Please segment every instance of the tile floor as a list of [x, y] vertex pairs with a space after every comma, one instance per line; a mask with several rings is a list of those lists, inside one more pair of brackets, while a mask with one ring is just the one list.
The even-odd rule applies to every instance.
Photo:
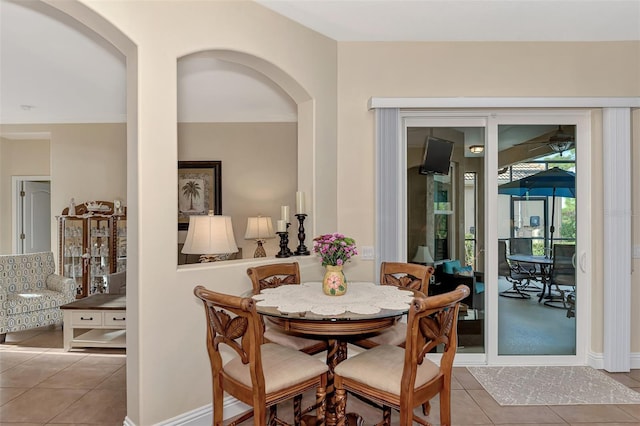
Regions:
[[[62, 348], [62, 330], [58, 327], [8, 334], [6, 344], [0, 344], [0, 426], [53, 426], [74, 425], [111, 426], [122, 425], [126, 414], [126, 391], [125, 356], [124, 350], [96, 349], [78, 349], [66, 353]], [[545, 425], [549, 426], [564, 425], [640, 425], [640, 405], [603, 405], [502, 407], [497, 404], [464, 367], [455, 367], [452, 385], [453, 425]], [[366, 425], [374, 424], [380, 420], [380, 413], [355, 398], [350, 396], [348, 410], [362, 414]], [[610, 374], [613, 378], [640, 392], [640, 370], [634, 370], [630, 373]], [[438, 398], [432, 402], [432, 423], [438, 424]], [[286, 420], [290, 411], [290, 404], [284, 403], [279, 412]], [[250, 419], [243, 425], [252, 425]]]
[[122, 426], [126, 415], [126, 355], [123, 349], [75, 349], [66, 353], [62, 348], [62, 329], [58, 327], [46, 327], [40, 329], [8, 334], [6, 343], [0, 345], [0, 426], [60, 426], [65, 425]]

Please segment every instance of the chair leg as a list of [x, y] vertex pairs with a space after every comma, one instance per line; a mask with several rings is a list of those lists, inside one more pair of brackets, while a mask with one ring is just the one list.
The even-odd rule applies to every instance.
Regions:
[[423, 413], [425, 416], [429, 416], [431, 408], [430, 401], [426, 401], [426, 402], [422, 404], [422, 409]]
[[267, 423], [270, 426], [277, 426], [278, 422], [277, 421], [277, 405], [273, 405], [269, 407], [269, 417]]
[[383, 416], [382, 425], [387, 426], [391, 426], [391, 408], [388, 406], [383, 406]]
[[296, 426], [300, 426], [301, 422], [302, 410], [301, 411], [302, 401], [302, 396], [301, 394], [294, 396], [293, 401], [294, 425]]
[[451, 397], [450, 390], [445, 390], [440, 392], [439, 396], [440, 402], [440, 426], [451, 426]]
[[506, 279], [512, 283], [512, 288], [501, 292], [500, 291], [499, 295], [505, 297], [512, 298], [528, 299], [532, 296], [521, 291], [529, 284], [527, 279], [527, 284], [523, 284], [522, 281], [510, 279]]
[[223, 390], [221, 385], [216, 382], [220, 379], [214, 375], [212, 378], [213, 382], [213, 426], [223, 426]]

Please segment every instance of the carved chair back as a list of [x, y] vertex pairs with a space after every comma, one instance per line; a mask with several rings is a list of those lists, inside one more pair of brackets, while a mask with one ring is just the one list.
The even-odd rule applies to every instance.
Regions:
[[[300, 424], [302, 395], [305, 391], [316, 388], [316, 421], [324, 417], [327, 366], [323, 362], [296, 350], [272, 343], [264, 343], [262, 322], [256, 310], [255, 301], [251, 298], [240, 297], [213, 292], [197, 285], [193, 292], [203, 302], [207, 321], [207, 346], [212, 372], [214, 416], [213, 425], [223, 425], [223, 406], [224, 392], [253, 407], [253, 411], [246, 413], [231, 424], [239, 424], [254, 415], [254, 425], [266, 426], [267, 409], [269, 409], [269, 423], [287, 425], [282, 420], [277, 418], [277, 403], [294, 398], [294, 415], [296, 424]], [[237, 353], [237, 358], [223, 361], [221, 353], [221, 345], [226, 345]], [[285, 372], [281, 364], [283, 359], [290, 363], [291, 368]]]
[[434, 267], [410, 263], [396, 262], [381, 262], [380, 283], [384, 285], [392, 285], [419, 291], [426, 295], [428, 294], [428, 287], [430, 279], [434, 272]]
[[265, 288], [273, 288], [285, 284], [300, 284], [301, 280], [299, 266], [297, 262], [293, 262], [291, 263], [281, 263], [252, 267], [247, 269], [247, 273], [252, 283], [254, 293], [258, 293]]

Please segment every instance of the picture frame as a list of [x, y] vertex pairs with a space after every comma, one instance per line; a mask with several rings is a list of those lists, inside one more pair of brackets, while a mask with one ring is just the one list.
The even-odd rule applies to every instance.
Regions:
[[187, 230], [189, 225], [190, 216], [195, 215], [207, 215], [209, 210], [213, 210], [214, 214], [218, 215], [222, 213], [221, 202], [221, 161], [178, 161], [178, 201], [177, 209], [178, 217], [178, 230]]

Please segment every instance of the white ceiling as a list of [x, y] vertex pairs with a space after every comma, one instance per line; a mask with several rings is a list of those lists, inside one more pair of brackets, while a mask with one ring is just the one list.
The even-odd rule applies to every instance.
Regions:
[[[261, 4], [333, 39], [340, 41], [453, 41], [458, 40], [525, 41], [558, 41], [640, 40], [640, 0], [507, 0], [382, 0], [256, 0]], [[125, 118], [125, 60], [112, 46], [72, 19], [37, 1], [0, 0], [0, 123], [124, 122]], [[250, 69], [215, 60], [205, 55], [192, 55], [179, 63], [179, 121], [296, 121], [296, 106], [281, 89]]]
[[613, 0], [255, 0], [258, 2], [287, 17], [338, 41], [591, 41], [640, 40], [640, 2], [636, 0], [617, 1]]

